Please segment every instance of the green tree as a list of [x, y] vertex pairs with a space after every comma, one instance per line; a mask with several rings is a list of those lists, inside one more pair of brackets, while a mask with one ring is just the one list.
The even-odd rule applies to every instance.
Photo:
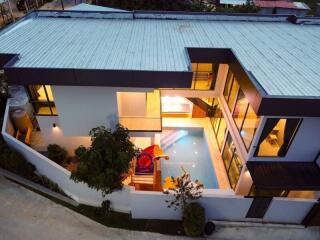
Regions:
[[72, 172], [71, 179], [77, 182], [82, 182], [87, 183], [90, 188], [102, 191], [103, 195], [112, 193], [112, 192], [123, 189], [123, 181], [126, 177], [129, 170], [129, 164], [133, 157], [137, 155], [138, 151], [129, 138], [129, 130], [118, 124], [114, 130], [100, 126], [91, 130], [89, 134], [91, 137], [91, 146], [88, 148], [81, 146], [76, 150], [76, 154], [80, 159], [80, 163], [76, 171]]

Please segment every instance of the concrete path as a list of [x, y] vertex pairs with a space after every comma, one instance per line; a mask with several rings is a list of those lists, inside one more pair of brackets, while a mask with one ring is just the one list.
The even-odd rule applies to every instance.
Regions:
[[[65, 239], [72, 240], [88, 239], [93, 240], [98, 240], [102, 239], [107, 240], [128, 240], [143, 240], [150, 239], [154, 240], [189, 239], [181, 237], [170, 236], [153, 233], [129, 231], [120, 229], [109, 228], [99, 224], [75, 212], [53, 202], [12, 182], [0, 177], [0, 240], [31, 240], [35, 239], [40, 240], [44, 239], [49, 240]], [[265, 240], [271, 240], [275, 239], [288, 240], [302, 239], [309, 240], [320, 240], [320, 234], [319, 228], [310, 228], [306, 229], [299, 226], [270, 225], [231, 223], [218, 223], [217, 230], [210, 239], [223, 240]]]
[[0, 176], [0, 239], [3, 240], [57, 240], [61, 239], [72, 240], [87, 239], [94, 240], [98, 240], [102, 239], [107, 240], [141, 240], [148, 239], [163, 240], [167, 239], [169, 240], [188, 239], [173, 236], [169, 236], [153, 233], [130, 231], [106, 227], [87, 218], [73, 211], [55, 203], [50, 200], [32, 192], [9, 181]]

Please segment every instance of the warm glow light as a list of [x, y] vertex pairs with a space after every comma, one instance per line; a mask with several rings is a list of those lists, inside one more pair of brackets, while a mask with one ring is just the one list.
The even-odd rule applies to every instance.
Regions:
[[165, 112], [189, 112], [191, 108], [191, 107], [189, 106], [193, 104], [186, 99], [187, 98], [176, 96], [173, 97], [169, 96], [163, 96], [165, 97], [161, 97], [162, 107], [162, 111]]

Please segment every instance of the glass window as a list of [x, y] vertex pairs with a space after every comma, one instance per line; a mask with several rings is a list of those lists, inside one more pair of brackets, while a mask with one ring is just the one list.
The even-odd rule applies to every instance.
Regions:
[[262, 132], [255, 152], [255, 156], [276, 157], [284, 157], [286, 154], [302, 121], [302, 119], [294, 118], [290, 118], [286, 119], [282, 118], [268, 118], [265, 124], [264, 128]]
[[255, 113], [253, 109], [249, 103], [246, 115], [241, 129], [240, 132], [241, 137], [246, 147], [247, 151], [248, 151], [250, 147], [256, 132], [258, 126], [260, 121], [260, 119]]
[[225, 119], [222, 116], [220, 119], [219, 127], [217, 133], [217, 139], [219, 148], [222, 149], [223, 144], [225, 137], [227, 129], [227, 127]]
[[226, 121], [225, 120], [223, 116], [223, 114], [221, 110], [220, 105], [217, 99], [216, 98], [213, 104], [213, 116], [211, 119], [212, 126], [217, 140], [219, 149], [221, 150], [223, 145], [227, 129]]
[[238, 95], [237, 100], [233, 114], [233, 118], [240, 133], [240, 135], [244, 143], [247, 150], [249, 150], [250, 147], [255, 133], [259, 123], [260, 119], [255, 113], [253, 109], [249, 103], [242, 90], [240, 88]]
[[222, 155], [222, 157], [225, 167], [228, 177], [232, 189], [235, 189], [236, 186], [240, 176], [242, 168], [243, 167], [242, 162], [237, 153], [237, 150], [231, 137], [230, 133], [228, 133], [228, 134], [224, 148]]
[[239, 179], [241, 173], [242, 167], [243, 166], [241, 161], [237, 153], [236, 149], [235, 149], [231, 163], [228, 171], [228, 175], [231, 187], [232, 187], [234, 190]]
[[239, 85], [236, 79], [231, 71], [229, 70], [225, 86], [224, 92], [224, 96], [227, 103], [230, 111], [232, 112], [234, 104], [236, 100], [238, 93], [239, 89]]
[[229, 96], [228, 101], [227, 101], [230, 112], [232, 112], [235, 101], [236, 101], [237, 95], [239, 88], [238, 82], [237, 82], [235, 78], [234, 78], [231, 88]]
[[230, 134], [228, 134], [224, 148], [222, 155], [223, 160], [227, 171], [229, 170], [230, 164], [232, 160], [233, 155], [235, 148], [235, 146], [232, 139]]
[[203, 90], [210, 90], [214, 89], [215, 85], [218, 68], [218, 64], [206, 63], [192, 63], [193, 78], [192, 85], [192, 89]]
[[226, 100], [227, 101], [230, 91], [232, 84], [233, 79], [233, 75], [232, 71], [229, 70], [231, 69], [229, 69], [227, 77], [225, 86], [224, 91], [224, 96]]
[[237, 99], [236, 105], [234, 110], [233, 113], [233, 118], [239, 130], [241, 130], [242, 124], [247, 111], [248, 106], [248, 102], [242, 90], [240, 88], [239, 93]]
[[29, 85], [28, 88], [29, 95], [31, 99], [30, 100], [31, 104], [32, 103], [35, 110], [36, 114], [41, 115], [57, 115], [57, 110], [54, 103], [54, 99], [52, 91], [51, 86], [47, 85]]

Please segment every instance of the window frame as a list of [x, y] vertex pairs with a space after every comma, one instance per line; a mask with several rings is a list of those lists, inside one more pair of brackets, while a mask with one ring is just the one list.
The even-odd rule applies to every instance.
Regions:
[[[190, 64], [195, 64], [196, 66], [195, 72], [194, 70], [193, 73], [192, 80], [192, 84], [191, 88], [192, 90], [203, 91], [212, 91], [215, 89], [216, 85], [218, 72], [219, 66], [219, 64], [211, 62], [193, 62]], [[198, 72], [208, 72], [206, 71], [198, 71], [199, 64], [211, 64], [211, 68], [212, 80], [209, 88], [207, 89], [200, 89], [196, 88], [196, 84], [198, 80], [197, 80], [196, 76]]]
[[[253, 152], [253, 157], [258, 158], [284, 158], [286, 157], [288, 152], [289, 152], [291, 146], [299, 130], [304, 119], [302, 118], [294, 118], [276, 117], [267, 117], [265, 121], [264, 120], [264, 124], [262, 127], [260, 134], [260, 136], [257, 137], [257, 144], [259, 143], [261, 135], [265, 127], [265, 125], [268, 119], [271, 118], [280, 119], [278, 120], [285, 119], [299, 119], [299, 123], [298, 123], [296, 128], [290, 139], [287, 149], [287, 150], [284, 156], [272, 156], [262, 155], [258, 155], [258, 153], [256, 150], [259, 146], [257, 145]], [[261, 141], [260, 145], [262, 143]]]
[[[235, 148], [233, 149], [231, 159], [228, 167], [226, 166], [226, 162], [224, 158], [223, 157], [224, 154], [223, 154], [226, 149], [228, 137], [231, 139], [233, 144], [235, 145], [232, 137], [229, 131], [228, 131], [227, 135], [225, 139], [225, 143], [223, 147], [223, 150], [221, 155], [223, 162], [227, 175], [229, 183], [232, 189], [235, 190], [237, 185], [240, 178], [240, 177], [243, 167], [244, 166], [238, 153], [237, 152], [236, 154], [237, 150], [236, 146], [233, 147]], [[237, 179], [234, 185], [235, 186], [232, 186], [229, 174], [232, 163], [235, 161], [235, 153], [240, 160], [241, 164], [241, 169], [239, 169], [239, 174]]]
[[[53, 110], [53, 108], [56, 108], [55, 103], [54, 101], [50, 101], [50, 99], [47, 91], [46, 86], [50, 86], [51, 89], [51, 85], [41, 84], [35, 84], [37, 85], [41, 85], [43, 88], [45, 93], [46, 99], [45, 101], [34, 100], [35, 96], [34, 91], [33, 93], [30, 87], [34, 85], [31, 85], [25, 86], [25, 90], [26, 89], [29, 96], [29, 101], [32, 105], [37, 116], [58, 116], [58, 114], [55, 114]], [[50, 111], [50, 114], [39, 114], [37, 110], [38, 109], [42, 106], [44, 107], [48, 107]]]

